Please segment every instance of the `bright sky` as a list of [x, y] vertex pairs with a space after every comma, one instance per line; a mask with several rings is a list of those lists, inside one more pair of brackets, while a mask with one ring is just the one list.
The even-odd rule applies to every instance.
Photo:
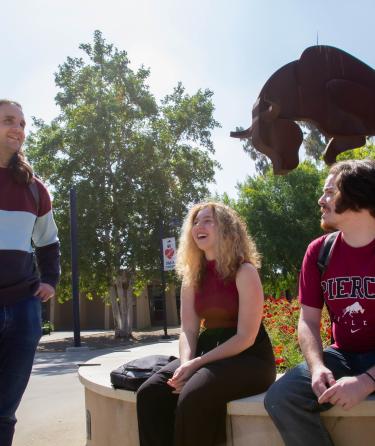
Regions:
[[244, 181], [247, 175], [255, 173], [253, 163], [243, 151], [241, 141], [229, 137], [229, 133], [237, 126], [249, 127], [251, 119], [251, 109], [264, 83], [281, 66], [298, 58], [306, 47], [316, 44], [318, 34], [320, 44], [336, 46], [350, 53], [375, 68], [374, 30], [375, 4], [373, 0], [283, 0], [140, 0], [14, 0], [3, 3], [1, 10], [1, 41], [2, 66], [0, 96], [17, 100], [22, 104], [28, 121], [33, 116], [49, 121], [59, 113], [54, 102], [55, 93], [54, 74], [68, 56], [80, 56], [84, 54], [77, 48], [80, 43], [92, 42], [94, 29], [101, 30], [106, 40], [122, 50], [126, 50], [134, 70], [142, 64], [151, 69], [149, 84], [154, 95], [159, 98], [171, 92], [180, 80], [190, 95], [200, 88], [208, 88], [214, 91], [215, 117], [222, 125], [213, 135], [216, 152], [215, 157], [223, 167], [218, 173], [212, 191], [225, 192], [236, 198], [236, 183]]

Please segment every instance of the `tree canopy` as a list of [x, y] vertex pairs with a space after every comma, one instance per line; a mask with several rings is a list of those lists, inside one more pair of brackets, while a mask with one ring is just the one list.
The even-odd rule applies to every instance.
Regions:
[[69, 189], [74, 185], [77, 191], [79, 225], [80, 279], [81, 289], [87, 293], [96, 292], [102, 295], [108, 294], [108, 288], [121, 273], [134, 274], [140, 271], [151, 276], [158, 267], [159, 227], [162, 222], [166, 234], [173, 220], [181, 220], [189, 204], [203, 199], [208, 193], [207, 185], [214, 180], [214, 169], [219, 164], [210, 157], [214, 150], [210, 132], [219, 125], [213, 116], [212, 90], [200, 90], [191, 95], [187, 94], [181, 83], [168, 95], [158, 103], [147, 85], [149, 70], [142, 66], [136, 71], [131, 69], [127, 53], [106, 42], [100, 31], [95, 31], [93, 43], [79, 45], [84, 57], [67, 59], [58, 69], [54, 79], [59, 90], [55, 100], [61, 112], [50, 124], [38, 119], [34, 120], [35, 129], [27, 139], [27, 154], [37, 173], [51, 184], [54, 196], [54, 207], [62, 244], [63, 275], [60, 296], [68, 297], [70, 276], [69, 233]]
[[247, 223], [250, 234], [252, 235], [263, 258], [261, 273], [265, 292], [273, 294], [282, 290], [296, 291], [299, 270], [305, 250], [309, 242], [320, 234], [318, 198], [321, 194], [322, 183], [324, 176], [311, 162], [305, 161], [296, 169], [285, 176], [274, 176], [270, 169], [263, 175], [248, 178], [239, 188], [239, 199], [234, 205]]

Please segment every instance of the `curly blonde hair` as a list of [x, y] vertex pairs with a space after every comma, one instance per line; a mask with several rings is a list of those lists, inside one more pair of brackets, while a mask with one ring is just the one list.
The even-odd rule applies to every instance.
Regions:
[[189, 211], [184, 221], [177, 252], [176, 267], [176, 272], [183, 280], [186, 285], [196, 288], [200, 286], [204, 274], [206, 262], [204, 252], [198, 248], [192, 237], [192, 229], [194, 221], [199, 211], [206, 208], [212, 209], [212, 213], [218, 228], [218, 241], [216, 253], [216, 268], [221, 277], [225, 280], [234, 278], [239, 267], [244, 262], [250, 262], [255, 268], [260, 268], [260, 256], [252, 239], [247, 231], [246, 225], [238, 213], [229, 207], [219, 202], [203, 202], [193, 206]]

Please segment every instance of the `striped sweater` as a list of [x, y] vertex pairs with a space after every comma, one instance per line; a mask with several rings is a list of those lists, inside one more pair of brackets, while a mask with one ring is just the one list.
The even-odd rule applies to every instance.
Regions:
[[[49, 193], [41, 181], [35, 179], [39, 194], [39, 207], [28, 185], [22, 185], [15, 182], [9, 169], [0, 167], [0, 304], [10, 304], [32, 295], [36, 292], [40, 282], [48, 283], [55, 288], [58, 281], [60, 269], [59, 256], [59, 244], [56, 225], [54, 221]], [[35, 254], [37, 262], [37, 268], [35, 263], [33, 245], [35, 249]]]

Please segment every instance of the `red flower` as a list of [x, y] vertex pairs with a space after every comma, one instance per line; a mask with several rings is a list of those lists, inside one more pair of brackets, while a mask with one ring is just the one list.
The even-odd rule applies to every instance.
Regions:
[[282, 325], [280, 328], [280, 330], [286, 334], [294, 334], [295, 332], [295, 328], [291, 326], [286, 325]]
[[280, 354], [283, 350], [284, 346], [283, 348], [283, 345], [277, 345], [279, 346], [275, 346], [274, 349], [274, 353], [276, 354]]
[[285, 362], [285, 359], [281, 357], [277, 358], [275, 358], [275, 364], [278, 365], [283, 364], [281, 363]]

